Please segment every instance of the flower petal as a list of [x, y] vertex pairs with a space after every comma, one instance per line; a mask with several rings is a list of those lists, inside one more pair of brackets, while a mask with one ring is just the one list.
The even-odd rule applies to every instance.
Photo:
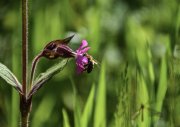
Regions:
[[86, 40], [82, 40], [82, 42], [80, 46], [81, 50], [82, 49], [87, 46], [88, 46], [88, 42]]
[[84, 70], [84, 68], [82, 68], [79, 66], [77, 66], [76, 69], [77, 74], [81, 74]]
[[77, 53], [81, 54], [83, 49], [87, 47], [88, 46], [88, 42], [86, 40], [82, 40], [82, 42], [80, 46], [76, 51]]
[[76, 59], [76, 67], [77, 65], [76, 69], [78, 74], [83, 73], [81, 72], [85, 71], [86, 68], [85, 67], [88, 63], [88, 58], [84, 56], [80, 55], [78, 55]]
[[81, 54], [83, 54], [87, 52], [90, 48], [91, 47], [87, 47], [81, 50]]
[[76, 58], [76, 63], [82, 65], [84, 65], [88, 63], [88, 61], [87, 57], [81, 55], [77, 55], [79, 56]]

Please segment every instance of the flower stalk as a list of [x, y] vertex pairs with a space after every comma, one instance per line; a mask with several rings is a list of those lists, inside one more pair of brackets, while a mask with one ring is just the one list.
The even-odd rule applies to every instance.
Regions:
[[32, 86], [33, 85], [34, 75], [36, 67], [37, 64], [39, 60], [42, 56], [42, 53], [39, 54], [33, 59], [31, 71], [30, 84], [30, 90]]

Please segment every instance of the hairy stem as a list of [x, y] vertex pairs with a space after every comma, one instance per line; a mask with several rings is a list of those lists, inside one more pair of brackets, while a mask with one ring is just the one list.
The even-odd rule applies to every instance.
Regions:
[[22, 0], [22, 94], [20, 94], [20, 104], [21, 120], [21, 127], [28, 127], [29, 116], [31, 109], [31, 104], [32, 100], [31, 98], [27, 99], [26, 95], [27, 91], [28, 73], [28, 0]]
[[22, 0], [22, 66], [23, 64], [22, 73], [22, 85], [23, 93], [26, 97], [26, 93], [27, 79], [28, 75], [26, 74], [28, 73], [27, 69], [28, 61], [28, 50], [27, 52], [28, 46], [28, 0]]
[[21, 127], [28, 127], [29, 125], [28, 121], [29, 117], [29, 114], [28, 114], [25, 116], [21, 115], [21, 119], [22, 117], [21, 122]]
[[28, 127], [29, 120], [29, 116], [31, 111], [32, 103], [32, 98], [31, 96], [28, 100], [24, 95], [20, 95], [20, 103], [21, 117], [21, 127]]
[[36, 68], [37, 62], [38, 64], [39, 58], [43, 57], [42, 56], [42, 53], [39, 54], [33, 59], [31, 71], [30, 84], [30, 89], [32, 86], [34, 78], [34, 73]]

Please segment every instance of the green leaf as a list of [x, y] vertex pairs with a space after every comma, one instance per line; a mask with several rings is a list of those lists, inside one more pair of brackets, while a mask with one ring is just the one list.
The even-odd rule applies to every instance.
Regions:
[[63, 69], [66, 65], [68, 61], [68, 59], [65, 59], [61, 61], [57, 64], [48, 69], [46, 72], [42, 73], [38, 76], [33, 84], [34, 84], [28, 96], [29, 97], [33, 95], [33, 94], [37, 92], [37, 90], [39, 90], [43, 85], [44, 84], [49, 80], [55, 75], [61, 71], [63, 70]]
[[158, 87], [156, 99], [157, 100], [155, 101], [159, 103], [156, 103], [156, 110], [159, 111], [163, 110], [162, 109], [163, 101], [164, 101], [167, 90], [167, 81], [168, 83], [167, 78], [167, 69], [166, 56], [162, 57], [161, 61], [160, 76]]
[[14, 74], [4, 65], [1, 63], [0, 64], [0, 77], [2, 78], [9, 84], [15, 88], [21, 93], [21, 88], [22, 90], [21, 85]]
[[75, 127], [82, 127], [81, 124], [81, 120], [80, 122], [81, 118], [80, 120], [81, 116], [81, 109], [82, 107], [80, 103], [80, 100], [76, 94], [75, 102], [73, 103], [75, 103], [74, 106], [74, 119]]
[[88, 123], [90, 120], [93, 110], [94, 99], [95, 89], [94, 85], [93, 85], [90, 92], [87, 102], [85, 106], [85, 108], [81, 117], [81, 126], [84, 127], [88, 127]]
[[62, 110], [63, 116], [63, 127], [70, 127], [69, 118], [67, 113], [65, 109]]
[[[143, 76], [144, 75], [140, 73], [140, 74], [137, 75], [138, 77], [137, 95], [137, 106], [140, 110], [141, 105], [144, 105], [146, 108], [146, 104], [149, 102], [149, 98], [147, 85]], [[141, 109], [139, 112], [137, 120], [136, 120], [138, 127], [146, 127], [150, 126], [150, 122], [151, 122], [149, 117], [149, 113], [147, 109], [145, 111], [143, 108], [143, 111]], [[142, 118], [141, 117], [143, 117], [144, 120], [142, 122]], [[143, 112], [143, 116], [142, 116], [142, 112]]]
[[105, 73], [105, 64], [103, 61], [101, 68], [101, 70], [99, 82], [97, 91], [97, 95], [95, 109], [94, 125], [94, 127], [106, 127], [106, 88]]
[[74, 97], [73, 101], [74, 99], [73, 105], [74, 103], [74, 126], [77, 127], [81, 127], [81, 123], [80, 125], [81, 121], [80, 123], [81, 118], [80, 120], [81, 114], [81, 110], [80, 99], [79, 101], [77, 90], [75, 86], [74, 80], [73, 80], [71, 76], [70, 78], [73, 90]]

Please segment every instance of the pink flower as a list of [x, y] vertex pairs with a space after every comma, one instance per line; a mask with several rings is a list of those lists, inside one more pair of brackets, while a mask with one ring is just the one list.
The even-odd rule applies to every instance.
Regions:
[[89, 45], [88, 44], [86, 40], [82, 40], [82, 42], [80, 46], [76, 51], [76, 55], [75, 56], [76, 60], [77, 72], [79, 74], [86, 70], [86, 66], [88, 63], [88, 59], [85, 55], [85, 53], [91, 48], [87, 46]]
[[87, 51], [91, 48], [89, 47], [88, 46], [88, 42], [86, 40], [82, 40], [82, 42], [79, 48], [75, 51], [72, 50], [68, 45], [68, 44], [73, 37], [74, 35], [67, 38], [58, 40], [56, 40], [52, 41], [47, 44], [41, 54], [41, 56], [45, 57], [49, 59], [55, 59], [60, 57], [63, 58], [75, 58], [76, 62], [76, 69], [78, 74], [83, 73], [81, 72], [87, 71], [88, 73], [91, 72], [92, 69], [88, 71], [88, 65], [89, 63], [94, 64], [94, 61], [93, 63], [91, 62], [89, 57], [87, 56], [91, 56], [87, 54]]

